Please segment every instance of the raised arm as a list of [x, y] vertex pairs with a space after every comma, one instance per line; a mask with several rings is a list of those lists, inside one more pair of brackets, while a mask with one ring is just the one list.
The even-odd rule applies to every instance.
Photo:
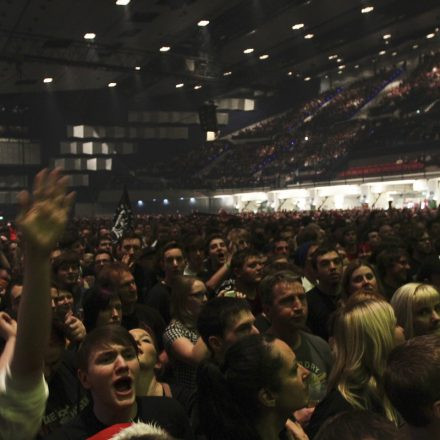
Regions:
[[62, 233], [66, 224], [69, 210], [75, 197], [73, 193], [66, 195], [67, 178], [61, 177], [58, 170], [51, 171], [43, 170], [35, 177], [32, 195], [26, 191], [19, 193], [19, 202], [21, 210], [17, 220], [23, 235], [25, 256], [24, 265], [24, 283], [18, 316], [16, 344], [15, 351], [10, 365], [11, 375], [23, 379], [23, 388], [34, 381], [40, 380], [43, 368], [43, 352], [49, 341], [51, 316], [50, 281], [50, 268], [49, 255]]

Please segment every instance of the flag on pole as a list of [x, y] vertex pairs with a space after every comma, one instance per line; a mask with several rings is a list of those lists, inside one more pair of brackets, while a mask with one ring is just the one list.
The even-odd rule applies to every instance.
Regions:
[[129, 231], [132, 227], [132, 210], [130, 201], [127, 189], [125, 185], [124, 186], [123, 192], [113, 218], [112, 236], [115, 241], [119, 240], [125, 232]]

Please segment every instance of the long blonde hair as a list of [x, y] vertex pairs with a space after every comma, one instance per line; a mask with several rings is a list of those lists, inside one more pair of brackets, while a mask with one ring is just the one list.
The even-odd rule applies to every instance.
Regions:
[[414, 331], [414, 311], [415, 307], [430, 306], [436, 301], [440, 300], [440, 294], [433, 285], [421, 283], [413, 283], [415, 282], [405, 284], [395, 291], [390, 301], [395, 313], [397, 319], [397, 323], [404, 328], [405, 334], [407, 339], [411, 339], [415, 336]]
[[385, 394], [383, 388], [382, 379], [385, 369], [387, 356], [395, 346], [394, 335], [396, 320], [392, 307], [385, 301], [370, 296], [360, 295], [353, 295], [340, 310], [335, 318], [334, 325], [334, 346], [335, 362], [329, 378], [329, 389], [337, 388], [347, 402], [356, 409], [379, 411], [390, 420], [397, 423], [398, 416]]

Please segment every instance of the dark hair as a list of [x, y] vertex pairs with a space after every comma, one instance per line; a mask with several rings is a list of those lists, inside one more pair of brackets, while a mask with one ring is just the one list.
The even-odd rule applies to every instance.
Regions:
[[52, 266], [52, 270], [54, 274], [57, 274], [62, 265], [69, 264], [74, 264], [78, 266], [79, 269], [80, 264], [80, 260], [79, 256], [76, 252], [72, 251], [66, 251], [62, 253], [59, 256], [53, 260]]
[[83, 322], [85, 327], [88, 333], [95, 328], [99, 313], [107, 308], [113, 299], [119, 299], [118, 294], [114, 291], [98, 286], [94, 286], [85, 293], [83, 300], [83, 311], [84, 317]]
[[261, 439], [255, 428], [255, 422], [261, 415], [261, 406], [259, 402], [259, 391], [264, 388], [269, 388], [274, 391], [278, 391], [280, 387], [280, 371], [283, 365], [281, 357], [274, 354], [272, 346], [275, 339], [272, 335], [262, 334], [245, 336], [235, 343], [226, 351], [224, 362], [221, 367], [210, 361], [206, 361], [200, 364], [197, 374], [200, 418], [203, 430], [210, 440], [254, 440]]
[[272, 305], [273, 301], [273, 290], [275, 286], [281, 283], [289, 283], [287, 284], [297, 283], [301, 284], [301, 279], [298, 275], [293, 272], [289, 271], [280, 271], [273, 274], [270, 274], [263, 278], [259, 286], [259, 291], [261, 300], [264, 305]]
[[239, 314], [244, 311], [251, 312], [250, 307], [248, 302], [244, 299], [229, 297], [216, 297], [205, 304], [200, 313], [197, 323], [197, 327], [198, 331], [206, 345], [210, 348], [208, 341], [210, 336], [214, 336], [223, 337], [226, 329]]
[[95, 286], [117, 292], [119, 288], [119, 283], [124, 272], [128, 272], [131, 273], [129, 267], [124, 264], [120, 262], [113, 262], [103, 266], [98, 275], [95, 282]]
[[231, 270], [233, 271], [242, 269], [247, 260], [248, 259], [252, 257], [259, 257], [260, 253], [253, 249], [247, 248], [242, 250], [241, 250], [234, 253], [231, 260]]
[[209, 252], [209, 248], [211, 241], [215, 239], [219, 239], [223, 240], [226, 245], [227, 243], [227, 241], [223, 233], [219, 232], [214, 232], [210, 234], [206, 240], [206, 249], [207, 253]]
[[319, 246], [318, 246], [316, 250], [312, 253], [311, 258], [312, 265], [315, 270], [317, 270], [317, 263], [318, 257], [319, 257], [331, 252], [336, 252], [339, 256], [339, 254], [335, 246], [328, 244], [324, 244]]
[[205, 241], [202, 237], [198, 236], [192, 236], [186, 241], [185, 246], [185, 251], [187, 254], [195, 250], [201, 250], [205, 251], [206, 246], [205, 245]]
[[165, 253], [166, 252], [171, 249], [180, 249], [182, 253], [183, 256], [184, 254], [184, 249], [182, 245], [176, 241], [172, 241], [165, 243], [161, 248], [159, 254], [160, 261], [163, 261]]
[[406, 250], [400, 247], [388, 247], [381, 251], [378, 255], [376, 260], [379, 273], [383, 278], [386, 274], [387, 270], [393, 266], [402, 256], [408, 257]]
[[128, 347], [133, 347], [136, 353], [138, 351], [136, 342], [129, 332], [126, 329], [119, 325], [106, 325], [93, 329], [91, 332], [87, 334], [80, 346], [77, 353], [77, 365], [79, 370], [88, 371], [88, 364], [91, 353], [98, 347], [105, 345], [115, 344]]
[[67, 229], [62, 236], [59, 241], [59, 245], [60, 249], [68, 249], [72, 247], [76, 242], [81, 241], [82, 243], [82, 240], [77, 229]]
[[389, 355], [384, 377], [385, 390], [393, 404], [409, 425], [420, 427], [427, 426], [431, 422], [428, 412], [431, 406], [440, 399], [440, 335], [430, 334], [416, 337], [393, 349]]
[[137, 234], [131, 231], [127, 232], [119, 239], [119, 244], [122, 245], [123, 241], [126, 240], [131, 240], [135, 239], [139, 240], [141, 246], [142, 248], [142, 238]]
[[395, 425], [384, 417], [378, 414], [369, 411], [359, 410], [353, 410], [340, 413], [326, 420], [314, 438], [314, 440], [398, 440], [398, 436], [399, 432]]

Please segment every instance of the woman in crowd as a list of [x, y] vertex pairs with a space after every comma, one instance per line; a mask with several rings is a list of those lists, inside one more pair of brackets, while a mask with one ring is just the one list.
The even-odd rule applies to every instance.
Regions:
[[306, 432], [312, 439], [321, 426], [328, 418], [346, 410], [357, 409], [372, 411], [385, 416], [389, 420], [397, 424], [398, 418], [396, 412], [385, 395], [383, 389], [382, 379], [387, 357], [396, 344], [403, 342], [405, 338], [402, 328], [397, 326], [397, 322], [392, 308], [386, 301], [377, 298], [377, 294], [371, 293], [354, 294], [337, 313], [333, 323], [333, 347], [335, 358], [334, 366], [329, 377], [327, 395], [316, 408]]
[[200, 280], [194, 277], [188, 276], [182, 276], [177, 279], [172, 288], [171, 299], [171, 314], [172, 320], [165, 330], [163, 337], [165, 349], [168, 355], [173, 378], [169, 380], [190, 389], [195, 389], [196, 381], [196, 370], [197, 366], [202, 360], [208, 356], [208, 350], [202, 339], [198, 333], [196, 328], [196, 324], [198, 316], [202, 307], [207, 301], [207, 290], [205, 284]]
[[262, 335], [258, 334], [243, 337], [228, 349], [222, 367], [208, 361], [201, 364], [198, 371], [198, 397], [200, 418], [207, 440], [277, 440], [290, 437], [284, 430], [287, 420], [293, 412], [306, 406], [308, 402], [308, 389], [306, 381], [309, 372], [298, 363], [292, 350], [282, 341], [268, 334]]
[[434, 286], [428, 284], [418, 283], [408, 283], [396, 290], [391, 300], [391, 304], [395, 312], [398, 324], [403, 327], [405, 334], [408, 339], [418, 336], [431, 333], [436, 333], [440, 335], [440, 294]]
[[368, 263], [357, 259], [352, 261], [351, 261], [345, 269], [342, 281], [342, 295], [343, 301], [347, 301], [349, 297], [359, 290], [376, 292], [382, 295], [381, 287], [374, 267]]

